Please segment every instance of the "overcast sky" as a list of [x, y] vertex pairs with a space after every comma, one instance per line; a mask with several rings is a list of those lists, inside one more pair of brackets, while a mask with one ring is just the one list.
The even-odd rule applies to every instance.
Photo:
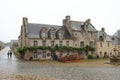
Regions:
[[91, 19], [91, 22], [96, 29], [99, 30], [103, 27], [105, 28], [105, 30], [108, 34], [112, 35], [118, 30], [120, 30], [120, 0], [0, 0], [0, 41], [6, 42], [10, 42], [10, 40], [18, 39], [18, 37], [20, 34], [20, 28], [22, 24], [22, 17], [28, 17], [28, 22], [33, 23], [51, 24], [58, 25], [62, 25], [62, 19], [64, 19], [66, 15], [70, 15], [72, 20], [83, 21], [84, 21], [89, 18]]

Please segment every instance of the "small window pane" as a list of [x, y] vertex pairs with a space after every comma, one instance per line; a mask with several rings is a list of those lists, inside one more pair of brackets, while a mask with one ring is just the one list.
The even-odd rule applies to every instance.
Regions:
[[42, 45], [45, 46], [46, 46], [46, 41], [42, 41]]
[[34, 52], [34, 58], [38, 58], [38, 56], [37, 52]]
[[38, 42], [37, 41], [33, 41], [33, 46], [36, 47], [38, 46]]
[[60, 41], [59, 43], [61, 47], [63, 42], [63, 41]]
[[42, 37], [45, 38], [46, 37], [46, 33], [44, 32], [42, 32]]
[[91, 40], [89, 44], [91, 46], [93, 46], [93, 42]]
[[66, 41], [66, 46], [69, 46], [69, 41]]
[[80, 42], [80, 47], [84, 47], [84, 42]]
[[54, 47], [54, 41], [51, 41], [51, 46]]

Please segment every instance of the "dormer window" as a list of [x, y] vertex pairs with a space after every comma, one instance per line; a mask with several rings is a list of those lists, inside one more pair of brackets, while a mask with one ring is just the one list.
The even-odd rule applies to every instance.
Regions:
[[46, 33], [44, 32], [42, 32], [42, 38], [45, 38], [46, 37]]
[[54, 39], [55, 37], [55, 33], [53, 31], [51, 34], [51, 38]]
[[56, 30], [53, 26], [52, 28], [50, 28], [49, 32], [48, 36], [49, 34], [49, 39], [50, 37], [53, 41], [56, 37], [55, 34]]
[[59, 32], [59, 37], [62, 37], [62, 33]]
[[59, 39], [62, 39], [63, 37], [63, 36], [62, 32], [59, 32], [58, 36], [59, 34]]
[[85, 30], [84, 25], [81, 25], [81, 29], [84, 30]]
[[99, 40], [102, 41], [103, 41], [103, 36], [99, 36]]
[[44, 39], [47, 38], [47, 29], [44, 27], [40, 29], [40, 37]]
[[57, 39], [58, 37], [61, 41], [63, 39], [64, 31], [61, 27], [57, 32]]

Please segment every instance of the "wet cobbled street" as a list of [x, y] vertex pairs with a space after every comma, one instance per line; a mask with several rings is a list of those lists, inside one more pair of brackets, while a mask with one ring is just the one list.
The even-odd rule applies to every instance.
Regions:
[[[22, 75], [29, 75], [33, 76], [47, 78], [44, 80], [51, 80], [49, 79], [54, 80], [120, 80], [120, 66], [115, 66], [111, 65], [107, 66], [103, 65], [103, 66], [101, 65], [100, 67], [94, 66], [90, 66], [90, 68], [88, 63], [87, 65], [89, 66], [82, 66], [81, 62], [75, 63], [67, 63], [53, 62], [49, 62], [43, 63], [45, 62], [38, 62], [34, 61], [32, 62], [28, 61], [24, 61], [17, 59], [13, 54], [12, 58], [8, 58], [7, 55], [7, 53], [10, 48], [8, 47], [0, 51], [0, 71], [2, 71], [9, 74]], [[0, 76], [2, 76], [2, 73], [0, 73]], [[0, 80], [5, 80], [0, 77], [1, 78]], [[25, 80], [27, 80], [26, 78]], [[37, 80], [36, 78], [35, 80]]]

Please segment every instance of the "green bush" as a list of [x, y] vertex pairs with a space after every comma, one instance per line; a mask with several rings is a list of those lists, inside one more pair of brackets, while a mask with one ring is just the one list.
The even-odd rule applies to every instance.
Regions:
[[2, 49], [1, 45], [0, 47], [0, 51]]
[[94, 56], [90, 54], [86, 57], [89, 59], [94, 59]]

